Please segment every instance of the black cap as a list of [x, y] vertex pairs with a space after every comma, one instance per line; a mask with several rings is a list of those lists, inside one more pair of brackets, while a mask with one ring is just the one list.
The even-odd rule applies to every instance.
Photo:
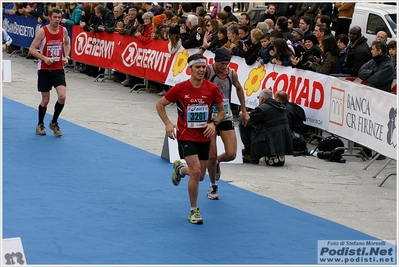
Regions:
[[214, 58], [215, 62], [228, 61], [232, 60], [231, 59], [231, 56], [230, 51], [224, 48], [217, 48], [215, 51], [215, 56]]

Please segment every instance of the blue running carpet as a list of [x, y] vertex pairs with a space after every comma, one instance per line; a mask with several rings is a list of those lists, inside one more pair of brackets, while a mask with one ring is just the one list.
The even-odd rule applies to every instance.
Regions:
[[39, 136], [34, 133], [37, 120], [37, 110], [3, 97], [3, 238], [21, 237], [28, 264], [317, 264], [317, 240], [371, 240], [375, 238], [358, 231], [285, 205], [270, 199], [236, 187], [220, 180], [219, 184], [223, 191], [223, 198], [219, 201], [208, 200], [205, 195], [210, 182], [208, 176], [200, 185], [199, 205], [204, 221], [204, 225], [191, 225], [187, 218], [189, 210], [186, 177], [177, 188], [171, 182], [172, 165], [161, 157], [64, 120], [58, 120], [64, 136], [57, 138], [47, 126], [53, 115], [47, 114], [45, 120], [47, 136]]

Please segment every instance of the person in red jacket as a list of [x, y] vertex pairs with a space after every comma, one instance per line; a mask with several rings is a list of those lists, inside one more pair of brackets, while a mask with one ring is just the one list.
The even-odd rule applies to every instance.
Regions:
[[155, 15], [151, 12], [147, 12], [142, 15], [142, 19], [144, 20], [144, 26], [142, 30], [140, 32], [136, 32], [134, 36], [141, 42], [145, 44], [149, 43], [152, 39], [153, 26], [152, 19], [154, 16]]

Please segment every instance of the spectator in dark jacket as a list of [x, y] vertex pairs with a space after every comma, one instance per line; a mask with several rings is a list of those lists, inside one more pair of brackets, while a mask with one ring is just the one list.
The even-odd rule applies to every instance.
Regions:
[[240, 45], [237, 47], [232, 48], [232, 55], [240, 56], [241, 57], [245, 57], [245, 51], [243, 50], [244, 44], [251, 40], [250, 30], [248, 26], [244, 25], [241, 25], [238, 29], [238, 33], [240, 40]]
[[269, 19], [273, 20], [274, 24], [276, 21], [276, 17], [275, 12], [276, 8], [274, 4], [269, 4], [268, 8], [266, 9], [265, 13], [260, 16], [259, 16], [258, 20], [254, 26], [256, 27], [256, 24], [259, 22], [263, 22], [267, 19]]
[[292, 67], [307, 70], [314, 71], [314, 69], [310, 67], [309, 61], [315, 61], [319, 59], [321, 59], [321, 55], [322, 53], [320, 47], [319, 49], [317, 38], [313, 35], [308, 35], [304, 37], [304, 45], [306, 49], [306, 51], [302, 56], [302, 57], [297, 58], [291, 57], [292, 65], [293, 63]]
[[128, 20], [126, 24], [124, 26], [122, 30], [121, 30], [118, 28], [115, 29], [121, 34], [124, 35], [128, 34], [130, 30], [134, 27], [135, 27], [137, 15], [137, 9], [135, 8], [129, 8], [128, 11]]
[[291, 41], [291, 43], [295, 43], [298, 41], [296, 37], [289, 31], [288, 26], [288, 20], [286, 17], [282, 16], [279, 16], [276, 22], [275, 30], [279, 30], [283, 35], [285, 39], [287, 39]]
[[354, 77], [358, 77], [358, 72], [360, 68], [364, 63], [368, 62], [371, 58], [371, 54], [370, 49], [367, 43], [367, 39], [361, 35], [361, 27], [355, 26], [350, 29], [349, 34], [350, 44], [348, 45], [346, 57], [345, 61], [344, 61], [342, 73], [344, 74], [348, 74]]
[[395, 80], [397, 76], [396, 72], [397, 68], [397, 41], [395, 40], [391, 40], [388, 44], [388, 53], [394, 65], [395, 70], [395, 74], [394, 78]]
[[272, 45], [270, 41], [270, 35], [268, 32], [267, 34], [263, 34], [260, 39], [261, 43], [261, 47], [257, 55], [256, 61], [257, 59], [258, 63], [258, 67], [259, 67], [264, 64], [263, 59], [264, 58], [268, 57], [267, 56], [268, 47]]
[[251, 42], [249, 43], [244, 44], [244, 45], [243, 49], [245, 53], [244, 54], [245, 61], [247, 65], [251, 65], [256, 62], [257, 58], [257, 56], [261, 48], [261, 37], [263, 36], [263, 32], [261, 30], [257, 29], [253, 29], [252, 31], [251, 29]]
[[[191, 14], [187, 16], [186, 23], [186, 27], [182, 26], [180, 30], [182, 46], [186, 49], [199, 47], [203, 42], [203, 40], [199, 33], [197, 32], [198, 24], [198, 17]], [[188, 33], [186, 28], [190, 29], [189, 30]], [[198, 39], [196, 38], [199, 37]]]
[[338, 63], [339, 49], [336, 42], [334, 37], [332, 36], [325, 36], [321, 42], [321, 49], [323, 53], [322, 56], [322, 60], [320, 61], [310, 62], [310, 67], [314, 69], [316, 72], [328, 75], [329, 74], [335, 74], [337, 69]]
[[349, 37], [345, 34], [339, 34], [336, 39], [339, 50], [340, 48], [340, 53], [338, 59], [338, 65], [336, 73], [339, 74], [341, 74], [342, 73], [343, 63], [345, 59], [346, 54], [346, 50], [349, 42]]
[[320, 2], [319, 9], [319, 13], [317, 14], [321, 15], [325, 15], [329, 17], [331, 17], [332, 13], [333, 6], [331, 2], [322, 2], [321, 4]]
[[275, 53], [274, 48], [273, 42], [278, 39], [284, 39], [283, 34], [279, 31], [272, 31], [270, 34], [269, 38], [270, 38], [271, 45], [268, 45], [265, 52], [263, 54], [264, 56], [262, 57], [263, 61], [263, 64], [266, 64], [270, 62]]
[[[315, 25], [315, 18], [318, 12], [318, 10], [320, 3], [316, 3], [308, 2], [307, 3], [303, 3], [302, 6], [299, 4], [298, 3], [297, 11], [298, 11], [296, 16], [299, 17], [306, 16], [306, 17], [310, 18], [311, 22], [310, 29], [313, 30]], [[298, 10], [299, 7], [299, 12]]]
[[31, 8], [28, 4], [26, 7], [27, 12], [32, 16], [34, 17], [38, 17], [42, 16], [44, 12], [45, 6], [43, 2], [38, 2], [32, 7]]
[[223, 11], [227, 13], [229, 22], [232, 22], [233, 21], [238, 23], [238, 20], [236, 16], [231, 12], [232, 10], [233, 9], [229, 6], [225, 6], [223, 10]]
[[124, 24], [124, 18], [123, 7], [119, 6], [115, 6], [113, 10], [113, 18], [109, 24], [110, 25], [106, 26], [104, 31], [108, 33], [113, 33], [117, 27], [119, 22], [122, 22], [123, 26]]
[[[284, 105], [274, 100], [272, 91], [266, 89], [259, 92], [259, 105], [250, 114], [250, 120], [245, 127], [241, 122], [239, 125], [241, 139], [244, 145], [243, 161], [255, 164], [259, 164], [259, 157], [265, 156], [266, 165], [280, 166], [284, 165], [285, 159], [285, 155], [293, 155], [293, 149], [292, 140], [287, 117], [285, 113], [285, 109]], [[266, 140], [266, 144], [260, 141], [258, 147], [251, 145], [251, 142], [259, 138], [261, 140]], [[263, 147], [262, 155], [254, 155], [253, 147], [258, 148]]]
[[274, 40], [273, 44], [275, 53], [272, 57], [270, 62], [277, 65], [284, 66], [292, 66], [291, 57], [293, 54], [291, 50], [288, 46], [286, 41], [283, 39], [276, 39], [278, 40]]
[[306, 117], [304, 109], [295, 103], [291, 102], [288, 101], [287, 93], [284, 91], [280, 90], [275, 93], [275, 100], [278, 102], [283, 104], [286, 108], [286, 114], [288, 119], [290, 130], [294, 132], [295, 133], [302, 135], [304, 132], [304, 121], [306, 121]]
[[99, 6], [95, 7], [95, 14], [98, 18], [98, 21], [96, 25], [93, 25], [93, 29], [95, 33], [99, 32], [103, 32], [105, 29], [111, 22], [113, 18], [113, 15], [111, 11], [105, 7], [101, 5], [97, 5]]
[[[211, 50], [218, 42], [218, 34], [220, 27], [221, 24], [215, 19], [211, 19], [207, 21], [206, 22], [206, 31], [204, 34], [203, 43], [202, 47], [205, 49]], [[227, 36], [226, 38], [226, 43], [227, 41]], [[205, 42], [205, 46], [204, 44]]]
[[374, 41], [371, 47], [372, 59], [366, 63], [362, 65], [358, 72], [359, 78], [363, 80], [367, 80], [366, 85], [388, 92], [390, 92], [395, 73], [395, 69], [392, 61], [387, 53], [387, 46], [384, 42], [380, 41]]
[[[288, 17], [286, 18], [294, 17], [295, 15], [296, 10], [297, 6], [300, 3], [285, 3], [286, 5], [286, 9], [283, 11], [285, 12], [284, 16]], [[299, 20], [299, 17], [295, 17], [298, 18]]]

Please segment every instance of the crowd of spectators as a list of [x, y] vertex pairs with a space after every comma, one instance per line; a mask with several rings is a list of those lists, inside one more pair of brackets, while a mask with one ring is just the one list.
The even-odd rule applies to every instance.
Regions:
[[[362, 30], [359, 26], [349, 27], [356, 3], [266, 3], [268, 7], [257, 21], [250, 21], [247, 3], [186, 3], [166, 2], [155, 5], [151, 2], [121, 2], [103, 3], [89, 2], [25, 3], [17, 2], [3, 5], [4, 14], [36, 17], [39, 23], [46, 23], [48, 10], [53, 7], [59, 7], [63, 12], [61, 24], [65, 26], [78, 25], [88, 32], [129, 35], [134, 37], [143, 44], [156, 40], [168, 42], [169, 51], [174, 54], [181, 46], [186, 49], [195, 48], [214, 52], [218, 48], [228, 49], [232, 55], [244, 58], [248, 65], [258, 62], [259, 66], [269, 63], [332, 75], [337, 74], [358, 77], [358, 72], [367, 62], [370, 67], [370, 60], [378, 60], [372, 53], [372, 47], [367, 46], [367, 40], [362, 34]], [[389, 73], [387, 83], [396, 77], [396, 41], [387, 42], [387, 33], [382, 30], [376, 34], [377, 46], [392, 64], [384, 65]], [[103, 68], [77, 62], [78, 70], [94, 78], [105, 72]], [[141, 79], [114, 71], [113, 76], [125, 86], [132, 86]], [[157, 84], [161, 96], [167, 90], [167, 86]], [[369, 82], [371, 86], [386, 90], [386, 85], [380, 86]]]

